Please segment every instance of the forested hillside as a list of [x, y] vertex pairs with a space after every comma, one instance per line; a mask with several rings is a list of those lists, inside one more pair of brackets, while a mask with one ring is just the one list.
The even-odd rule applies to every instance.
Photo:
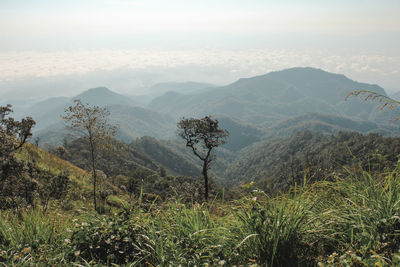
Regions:
[[[183, 175], [193, 177], [200, 175], [199, 167], [183, 156], [171, 150], [170, 148], [154, 138], [148, 137], [142, 137], [129, 144], [123, 143], [114, 139], [110, 139], [108, 146], [101, 150], [100, 155], [101, 162], [100, 165], [102, 170], [109, 176], [115, 176], [119, 174], [127, 175], [131, 172], [139, 170], [146, 170], [154, 172], [159, 172], [160, 168], [164, 168], [167, 173], [178, 175]], [[90, 169], [89, 154], [83, 139], [77, 139], [71, 142], [67, 142], [60, 148], [64, 151], [63, 157], [77, 165], [87, 169]], [[56, 147], [55, 152], [58, 152]]]
[[366, 134], [371, 133], [377, 133], [386, 136], [394, 136], [399, 135], [400, 129], [396, 126], [392, 124], [388, 125], [364, 120], [351, 119], [347, 117], [344, 117], [331, 114], [321, 113], [308, 113], [281, 121], [271, 125], [269, 124], [264, 124], [266, 129], [264, 138], [270, 139], [268, 138], [287, 136], [297, 132], [306, 130], [330, 134], [334, 134], [343, 131], [354, 131]]
[[235, 161], [227, 168], [225, 176], [229, 178], [233, 186], [242, 183], [256, 182], [264, 190], [271, 193], [285, 191], [296, 183], [301, 185], [305, 179], [309, 182], [321, 180], [330, 180], [334, 177], [345, 176], [359, 168], [371, 172], [382, 172], [386, 168], [390, 169], [396, 166], [400, 149], [400, 137], [383, 137], [377, 134], [362, 135], [356, 132], [340, 132], [336, 135], [328, 135], [316, 132], [302, 131], [287, 137], [254, 144], [240, 152]]

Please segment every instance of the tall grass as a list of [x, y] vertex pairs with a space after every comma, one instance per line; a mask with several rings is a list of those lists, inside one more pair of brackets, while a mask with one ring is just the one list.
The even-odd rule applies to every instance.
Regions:
[[380, 255], [380, 261], [387, 264], [393, 261], [400, 248], [400, 187], [397, 175], [397, 170], [384, 176], [374, 176], [367, 172], [360, 172], [360, 175], [349, 176], [345, 179], [339, 179], [333, 182], [316, 183], [311, 191], [315, 198], [319, 199], [319, 204], [312, 212], [314, 224], [310, 232], [309, 239], [319, 243], [319, 249], [318, 253], [323, 255], [335, 253], [344, 255], [350, 253], [353, 261], [372, 263], [377, 262], [376, 255]]
[[[239, 221], [240, 236], [245, 237], [238, 246], [242, 260], [251, 259], [263, 264], [268, 264], [268, 266], [295, 266], [300, 263], [305, 257], [303, 254], [307, 246], [303, 242], [302, 237], [306, 227], [309, 211], [313, 209], [313, 203], [304, 197], [302, 190], [298, 190], [294, 187], [293, 194], [283, 195], [277, 198], [271, 198], [264, 194], [256, 196], [248, 200], [246, 205], [241, 204], [242, 207], [237, 214]], [[261, 197], [261, 201], [256, 199]]]
[[0, 214], [0, 261], [8, 265], [20, 265], [33, 263], [50, 264], [57, 262], [61, 264], [108, 265], [115, 263], [133, 266], [248, 266], [314, 266], [318, 264], [322, 266], [400, 266], [400, 184], [397, 168], [393, 172], [373, 174], [360, 170], [344, 178], [338, 178], [333, 181], [323, 181], [302, 187], [295, 187], [289, 192], [273, 198], [261, 192], [250, 192], [245, 196], [232, 202], [196, 204], [186, 205], [176, 201], [164, 203], [153, 203], [149, 206], [142, 204], [140, 200], [129, 209], [125, 204], [122, 209], [130, 212], [115, 214], [118, 204], [109, 215], [86, 215], [78, 218], [77, 227], [70, 227], [75, 233], [69, 233], [62, 215], [58, 216], [51, 212], [45, 217], [37, 209], [24, 212], [18, 216], [7, 213]]
[[212, 218], [211, 213], [213, 207], [206, 203], [202, 204], [195, 203], [189, 206], [178, 203], [169, 203], [167, 207], [163, 210], [159, 210], [157, 216], [152, 216], [149, 231], [150, 236], [155, 240], [155, 253], [152, 258], [154, 265], [159, 265], [163, 266], [168, 264], [177, 265], [184, 263], [187, 266], [202, 266], [205, 264], [217, 264], [220, 262], [227, 262], [227, 258], [229, 257], [230, 237], [229, 229], [221, 222]]
[[66, 230], [66, 224], [59, 218], [50, 215], [44, 216], [41, 210], [28, 210], [18, 214], [0, 214], [0, 249], [4, 259], [8, 259], [11, 263], [17, 263], [21, 264], [25, 262], [34, 261], [45, 263], [52, 260], [49, 255], [55, 260], [60, 262], [63, 257], [63, 246], [66, 238], [69, 234]]

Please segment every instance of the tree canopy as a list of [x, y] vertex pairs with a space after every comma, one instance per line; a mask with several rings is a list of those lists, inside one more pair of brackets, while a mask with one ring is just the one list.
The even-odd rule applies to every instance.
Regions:
[[178, 129], [178, 135], [183, 138], [186, 142], [186, 146], [191, 148], [193, 152], [199, 159], [203, 161], [203, 165], [202, 172], [204, 178], [205, 186], [205, 200], [208, 201], [208, 171], [210, 167], [210, 164], [214, 157], [212, 154], [212, 149], [220, 145], [224, 144], [229, 133], [225, 130], [219, 128], [218, 124], [218, 120], [213, 120], [210, 116], [206, 116], [200, 119], [190, 118], [184, 118], [177, 123]]
[[96, 171], [97, 155], [100, 143], [105, 140], [110, 136], [114, 135], [116, 131], [116, 127], [109, 124], [107, 117], [111, 114], [110, 113], [107, 108], [95, 106], [91, 106], [88, 104], [83, 104], [79, 99], [74, 101], [76, 105], [70, 106], [65, 110], [65, 115], [61, 117], [69, 123], [69, 127], [81, 133], [87, 142], [90, 152], [90, 156], [93, 180], [93, 199], [94, 207], [97, 211], [96, 192], [96, 187], [97, 179]]
[[23, 205], [33, 205], [34, 193], [37, 188], [37, 183], [32, 177], [33, 170], [32, 166], [27, 166], [15, 157], [15, 152], [24, 145], [27, 140], [32, 136], [31, 129], [35, 125], [35, 121], [31, 118], [27, 117], [19, 121], [9, 116], [13, 112], [11, 104], [6, 106], [0, 106], [0, 208], [17, 208]]

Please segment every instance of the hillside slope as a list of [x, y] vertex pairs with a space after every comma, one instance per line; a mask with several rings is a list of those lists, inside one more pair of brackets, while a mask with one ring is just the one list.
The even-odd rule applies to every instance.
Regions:
[[243, 183], [256, 182], [266, 190], [276, 192], [287, 188], [295, 183], [302, 183], [304, 178], [314, 181], [331, 177], [340, 173], [347, 173], [346, 168], [357, 168], [361, 166], [366, 170], [371, 171], [376, 170], [381, 171], [385, 168], [396, 166], [400, 149], [400, 137], [383, 137], [377, 134], [364, 135], [356, 132], [341, 132], [336, 135], [326, 135], [303, 130], [290, 136], [257, 143], [241, 151], [232, 164], [226, 171], [225, 175], [233, 186]]
[[38, 147], [27, 142], [17, 154], [18, 158], [26, 162], [29, 162], [43, 172], [48, 172], [55, 176], [61, 173], [65, 173], [69, 176], [68, 192], [65, 197], [70, 203], [78, 201], [85, 203], [89, 198], [90, 200], [92, 194], [91, 175], [85, 170], [76, 166], [70, 162], [65, 160]]
[[[184, 154], [178, 152], [166, 144], [161, 142], [154, 138], [150, 137], [141, 137], [129, 144], [123, 143], [114, 139], [110, 139], [106, 148], [99, 151], [98, 168], [104, 172], [108, 176], [124, 175], [129, 176], [135, 175], [135, 172], [145, 172], [149, 174], [159, 173], [161, 168], [166, 169], [166, 174], [196, 177], [201, 175], [199, 167], [191, 162]], [[67, 152], [65, 156], [66, 159], [85, 169], [90, 169], [90, 163], [87, 159], [91, 156], [83, 139], [77, 139], [63, 145]]]

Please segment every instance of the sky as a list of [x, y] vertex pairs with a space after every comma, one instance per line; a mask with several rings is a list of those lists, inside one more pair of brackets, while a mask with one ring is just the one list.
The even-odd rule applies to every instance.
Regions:
[[[244, 76], [251, 76], [295, 66], [311, 66], [346, 75], [356, 80], [382, 85], [389, 91], [400, 90], [400, 0], [355, 0], [351, 1], [337, 0], [283, 0], [279, 1], [261, 0], [83, 0], [0, 0], [0, 94], [2, 82], [8, 82], [28, 77], [51, 77], [61, 75], [80, 75], [100, 70], [113, 70], [121, 68], [137, 69], [163, 67], [198, 66], [223, 69], [219, 74], [221, 78], [210, 82], [227, 83]], [[187, 77], [199, 80], [205, 77], [199, 75]]]

